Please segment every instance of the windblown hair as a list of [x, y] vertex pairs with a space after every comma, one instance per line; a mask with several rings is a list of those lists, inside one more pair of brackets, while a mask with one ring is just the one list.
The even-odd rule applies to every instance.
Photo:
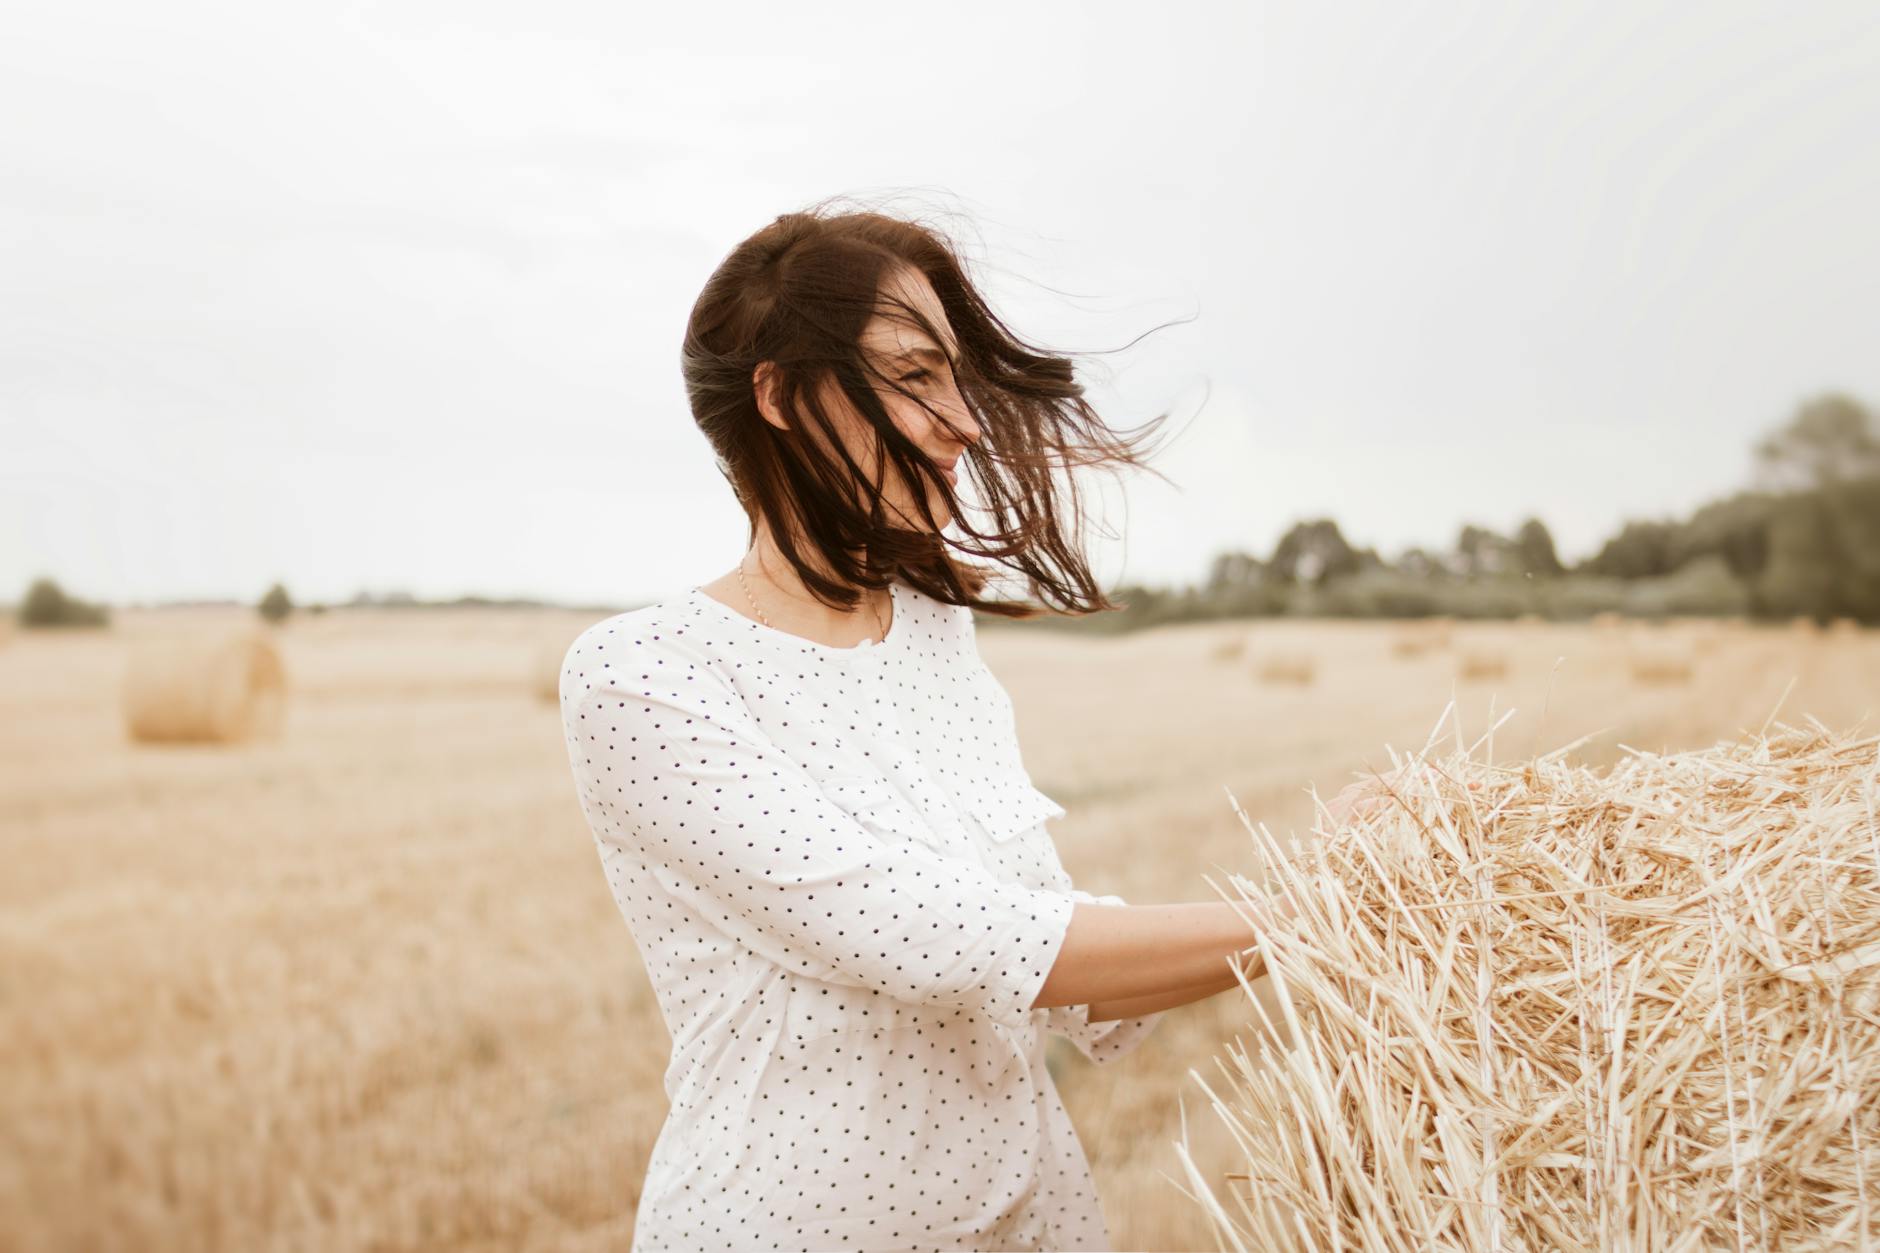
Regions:
[[[871, 210], [838, 211], [827, 201], [784, 214], [739, 244], [715, 269], [693, 307], [683, 340], [682, 365], [691, 410], [747, 515], [754, 543], [761, 518], [812, 596], [843, 611], [855, 608], [863, 588], [880, 589], [897, 578], [935, 599], [1014, 619], [1037, 616], [1038, 606], [983, 598], [992, 571], [951, 551], [1017, 568], [1035, 596], [1072, 615], [1121, 608], [1102, 595], [1080, 550], [1085, 524], [1069, 474], [1060, 488], [1054, 471], [1084, 465], [1148, 468], [1141, 444], [1169, 415], [1164, 413], [1124, 435], [1111, 430], [1087, 403], [1071, 359], [1028, 345], [993, 313], [969, 277], [958, 247], [937, 227]], [[860, 347], [863, 329], [875, 314], [901, 318], [944, 345], [939, 329], [884, 287], [902, 266], [918, 269], [937, 295], [958, 346], [954, 380], [981, 433], [967, 441], [946, 417], [880, 369]], [[909, 485], [932, 482], [945, 497], [965, 541], [943, 535], [919, 487], [912, 494], [930, 529], [922, 532], [888, 524], [881, 490], [849, 456], [818, 396], [831, 382], [877, 432], [882, 473], [891, 460]], [[944, 472], [893, 423], [877, 387], [913, 398], [965, 446], [958, 468], [973, 477], [990, 524], [983, 532], [970, 525]], [[754, 371], [760, 362], [773, 362], [777, 403], [784, 415], [805, 415], [822, 431], [822, 442], [807, 438], [794, 418], [786, 431], [765, 420], [758, 407]], [[833, 580], [807, 560], [799, 544], [810, 544]], [[1060, 491], [1069, 492], [1069, 533], [1060, 517]]]

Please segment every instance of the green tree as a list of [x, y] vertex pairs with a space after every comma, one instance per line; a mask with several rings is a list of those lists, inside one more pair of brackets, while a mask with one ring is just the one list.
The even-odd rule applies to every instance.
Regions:
[[1773, 513], [1769, 536], [1769, 559], [1755, 586], [1756, 602], [1761, 613], [1777, 617], [1807, 615], [1823, 620], [1835, 612], [1840, 563], [1836, 549], [1832, 516], [1819, 493], [1800, 493], [1783, 500]]
[[1735, 576], [1748, 582], [1759, 576], [1768, 562], [1771, 519], [1778, 497], [1763, 492], [1746, 492], [1704, 505], [1673, 535], [1670, 559], [1677, 569], [1692, 561], [1713, 554], [1720, 556]]
[[1880, 437], [1869, 412], [1858, 400], [1843, 393], [1828, 393], [1805, 402], [1791, 420], [1760, 440], [1754, 450], [1757, 469], [1766, 486], [1778, 489], [1808, 489], [1839, 481], [1862, 478], [1880, 472]]
[[1491, 576], [1520, 572], [1520, 559], [1517, 543], [1487, 528], [1466, 524], [1461, 528], [1455, 548], [1457, 563], [1462, 573], [1470, 577]]
[[1675, 567], [1673, 556], [1673, 541], [1677, 531], [1676, 524], [1668, 521], [1630, 520], [1625, 523], [1618, 535], [1608, 540], [1598, 553], [1580, 566], [1582, 572], [1626, 579], [1656, 577], [1671, 573]]
[[1551, 533], [1544, 523], [1537, 518], [1529, 518], [1519, 528], [1514, 541], [1516, 558], [1523, 573], [1546, 577], [1556, 576], [1564, 572]]
[[257, 604], [256, 608], [261, 617], [270, 622], [280, 622], [290, 615], [294, 607], [288, 593], [282, 584], [277, 582], [266, 593]]
[[1858, 480], [1837, 482], [1821, 489], [1825, 510], [1829, 516], [1837, 567], [1835, 611], [1868, 623], [1880, 623], [1880, 474]]
[[103, 607], [71, 597], [50, 577], [40, 577], [31, 584], [18, 610], [18, 620], [23, 627], [103, 626], [108, 622], [109, 614]]
[[1273, 575], [1284, 582], [1316, 585], [1357, 573], [1360, 562], [1357, 554], [1343, 536], [1336, 522], [1330, 518], [1296, 522], [1282, 537], [1269, 564]]
[[1251, 554], [1239, 550], [1219, 553], [1211, 562], [1207, 590], [1213, 592], [1259, 584], [1264, 581], [1265, 563]]
[[1420, 546], [1412, 546], [1401, 553], [1392, 567], [1400, 573], [1421, 579], [1433, 578], [1447, 571], [1440, 556]]

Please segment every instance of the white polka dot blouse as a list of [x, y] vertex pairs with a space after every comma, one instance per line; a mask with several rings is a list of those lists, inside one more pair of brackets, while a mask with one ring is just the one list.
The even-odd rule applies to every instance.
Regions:
[[670, 1107], [645, 1169], [633, 1250], [1109, 1249], [1109, 1238], [1085, 1155], [1043, 1059], [1046, 1032], [1069, 1038], [1092, 1062], [1108, 1062], [1139, 1045], [1163, 1015], [1090, 1023], [1086, 1006], [1032, 1007], [1063, 943], [1074, 901], [1125, 904], [1072, 887], [1045, 823], [1066, 811], [1032, 784], [1021, 760], [1011, 699], [979, 655], [971, 612], [894, 583], [885, 637], [849, 649], [826, 646], [751, 620], [697, 588], [589, 626], [567, 651], [560, 680], [561, 712], [578, 795], [609, 886], [642, 957], [672, 1044], [664, 1085]]

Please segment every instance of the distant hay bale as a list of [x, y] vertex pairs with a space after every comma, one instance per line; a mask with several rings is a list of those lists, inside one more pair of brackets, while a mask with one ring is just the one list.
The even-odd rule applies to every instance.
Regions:
[[1463, 649], [1458, 660], [1458, 676], [1465, 679], [1485, 679], [1505, 677], [1508, 669], [1508, 660], [1506, 654], [1497, 650], [1477, 646]]
[[1633, 681], [1648, 684], [1669, 684], [1689, 682], [1693, 672], [1693, 658], [1690, 652], [1673, 644], [1648, 644], [1638, 643], [1633, 645], [1628, 654], [1628, 669]]
[[1792, 617], [1789, 623], [1789, 630], [1797, 635], [1808, 636], [1814, 636], [1821, 633], [1821, 629], [1815, 618], [1809, 615], [1799, 615]]
[[[1189, 1071], [1226, 1127], [1232, 1169], [1210, 1179], [1181, 1140], [1176, 1147], [1215, 1247], [1271, 1250], [1868, 1248], [1880, 1240], [1880, 834], [1874, 795], [1880, 739], [1832, 733], [1818, 723], [1668, 757], [1634, 750], [1606, 773], [1564, 763], [1566, 748], [1520, 764], [1413, 759], [1385, 801], [1290, 848], [1243, 815], [1267, 882], [1233, 878], [1269, 978], [1244, 987], [1259, 1020], [1208, 1068]], [[1291, 910], [1260, 908], [1270, 897], [1296, 901]]]
[[1827, 630], [1829, 635], [1839, 637], [1849, 637], [1858, 636], [1862, 630], [1862, 624], [1855, 618], [1844, 616], [1837, 616], [1830, 621]]
[[1515, 626], [1525, 629], [1531, 629], [1543, 625], [1546, 620], [1543, 615], [1532, 612], [1526, 612], [1517, 616], [1514, 620]]
[[243, 628], [232, 631], [164, 634], [136, 640], [131, 646], [122, 689], [122, 705], [130, 737], [135, 741], [229, 743], [278, 736], [284, 720], [286, 690], [284, 668], [277, 647], [266, 629]]
[[1449, 647], [1453, 637], [1453, 618], [1444, 616], [1410, 620], [1400, 628], [1393, 641], [1392, 653], [1399, 658], [1412, 658]]
[[1610, 631], [1623, 627], [1626, 621], [1625, 616], [1615, 611], [1602, 611], [1592, 615], [1589, 621], [1591, 627], [1596, 630], [1603, 631]]
[[1299, 685], [1308, 685], [1314, 682], [1316, 671], [1316, 659], [1312, 654], [1294, 650], [1274, 650], [1263, 655], [1257, 663], [1256, 672], [1262, 681], [1270, 684], [1287, 683]]
[[1236, 632], [1216, 642], [1211, 651], [1211, 656], [1214, 661], [1221, 662], [1233, 661], [1242, 656], [1247, 644], [1246, 633]]

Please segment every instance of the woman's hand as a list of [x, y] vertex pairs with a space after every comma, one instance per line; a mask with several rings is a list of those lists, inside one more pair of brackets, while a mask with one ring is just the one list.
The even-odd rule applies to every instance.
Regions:
[[[1336, 827], [1354, 820], [1367, 820], [1383, 813], [1392, 801], [1389, 789], [1394, 789], [1410, 766], [1407, 764], [1387, 775], [1359, 780], [1345, 788], [1327, 803], [1331, 824]], [[1480, 789], [1480, 781], [1472, 781], [1467, 785], [1471, 789]]]
[[1326, 806], [1332, 827], [1341, 826], [1349, 821], [1374, 817], [1391, 801], [1383, 785], [1395, 779], [1396, 773], [1381, 780], [1374, 778], [1362, 779], [1346, 787], [1329, 801]]

